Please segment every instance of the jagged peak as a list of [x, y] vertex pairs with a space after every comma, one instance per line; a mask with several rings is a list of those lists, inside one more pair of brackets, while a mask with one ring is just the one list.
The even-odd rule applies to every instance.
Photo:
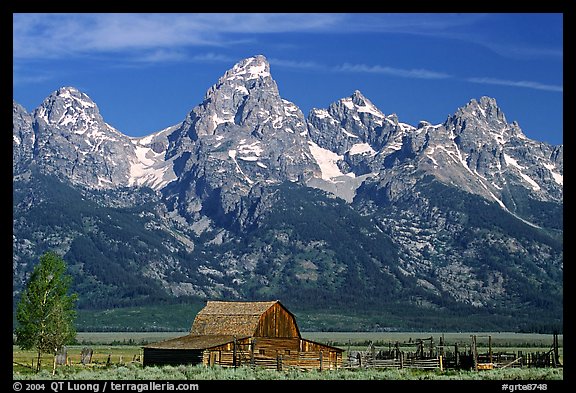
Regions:
[[468, 113], [488, 119], [496, 119], [502, 122], [506, 123], [506, 119], [504, 114], [498, 105], [496, 99], [491, 97], [486, 96], [482, 96], [480, 100], [472, 99], [462, 108], [460, 108], [459, 113]]
[[13, 98], [13, 110], [17, 110], [21, 112], [28, 113], [28, 111], [20, 104], [15, 100]]
[[72, 86], [63, 86], [58, 89], [57, 89], [55, 93], [58, 95], [66, 94], [70, 93], [77, 94], [82, 94], [82, 92], [80, 92], [80, 90]]
[[[232, 87], [237, 92], [234, 94], [250, 95], [252, 90], [266, 86], [273, 89], [277, 92], [277, 87], [275, 82], [272, 78], [268, 61], [263, 55], [258, 55], [241, 60], [231, 68], [225, 72], [223, 76], [219, 78], [218, 82], [208, 89], [203, 100], [207, 102], [217, 99], [229, 99], [230, 95], [226, 93], [226, 97], [220, 97], [219, 91], [228, 87]], [[260, 83], [253, 83], [258, 80]]]
[[63, 101], [68, 106], [79, 106], [83, 108], [98, 108], [94, 102], [88, 95], [76, 88], [71, 86], [65, 86], [61, 87], [55, 91], [46, 99], [44, 103], [51, 105], [58, 101]]
[[350, 97], [354, 100], [362, 103], [362, 104], [359, 105], [363, 105], [363, 103], [362, 102], [367, 99], [366, 98], [361, 92], [360, 90], [355, 90], [351, 96]]
[[342, 98], [339, 102], [347, 108], [354, 111], [359, 112], [366, 112], [378, 117], [384, 118], [385, 116], [373, 103], [358, 90], [355, 90], [353, 94], [348, 97]]
[[416, 128], [419, 129], [420, 129], [431, 126], [433, 125], [428, 121], [424, 120], [420, 120], [418, 123]]
[[98, 127], [95, 125], [104, 123], [98, 108], [94, 101], [86, 94], [74, 87], [66, 86], [59, 88], [46, 98], [40, 106], [35, 111], [35, 116], [47, 123], [68, 128], [79, 128], [74, 132], [86, 132], [89, 128]]
[[234, 65], [229, 71], [227, 71], [224, 77], [228, 79], [235, 78], [241, 78], [247, 80], [253, 79], [271, 77], [270, 70], [270, 66], [265, 56], [261, 55], [257, 55], [242, 60]]

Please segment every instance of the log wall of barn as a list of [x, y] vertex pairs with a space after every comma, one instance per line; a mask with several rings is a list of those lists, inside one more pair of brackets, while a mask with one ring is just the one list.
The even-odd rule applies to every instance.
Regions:
[[[219, 365], [231, 368], [234, 364], [234, 354], [236, 358], [236, 366], [251, 364], [273, 368], [278, 365], [278, 361], [285, 366], [307, 368], [318, 368], [331, 369], [340, 367], [342, 363], [342, 353], [318, 343], [308, 341], [297, 338], [270, 338], [256, 337], [256, 338], [237, 341], [235, 349], [232, 343], [209, 349], [203, 352], [203, 365]], [[253, 347], [250, 342], [254, 343]]]
[[299, 345], [300, 339], [296, 337], [297, 338], [285, 338], [281, 339], [275, 338], [256, 337], [255, 342], [254, 349], [255, 353], [260, 355], [275, 356], [278, 354], [283, 354], [294, 353], [299, 351]]

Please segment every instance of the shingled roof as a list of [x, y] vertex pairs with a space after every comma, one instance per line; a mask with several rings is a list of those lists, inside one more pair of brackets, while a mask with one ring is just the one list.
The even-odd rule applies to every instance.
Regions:
[[263, 313], [279, 301], [248, 302], [208, 301], [205, 307], [197, 314], [192, 326], [190, 333], [192, 335], [220, 335], [253, 336], [257, 328], [259, 320]]
[[246, 337], [237, 337], [229, 335], [194, 335], [190, 334], [185, 336], [175, 338], [160, 342], [147, 345], [143, 348], [160, 349], [203, 349], [210, 348], [232, 342], [236, 339], [241, 339]]

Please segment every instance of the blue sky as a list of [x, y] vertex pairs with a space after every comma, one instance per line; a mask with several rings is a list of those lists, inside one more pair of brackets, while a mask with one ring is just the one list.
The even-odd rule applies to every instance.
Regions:
[[147, 135], [182, 121], [190, 110], [201, 102], [205, 93], [225, 72], [241, 59], [259, 54], [266, 56], [282, 97], [297, 104], [307, 117], [310, 108], [323, 108], [359, 89], [385, 114], [396, 113], [400, 121], [415, 125], [421, 120], [440, 123], [471, 99], [486, 95], [495, 98], [509, 122], [516, 120], [529, 138], [554, 144], [563, 144], [563, 15], [559, 13], [464, 13], [460, 14], [422, 13], [253, 14], [223, 13], [173, 14], [164, 13], [134, 14], [124, 13], [42, 14], [13, 14], [13, 98], [31, 112], [51, 93], [62, 86], [74, 86], [89, 95], [98, 105], [105, 121], [129, 136]]

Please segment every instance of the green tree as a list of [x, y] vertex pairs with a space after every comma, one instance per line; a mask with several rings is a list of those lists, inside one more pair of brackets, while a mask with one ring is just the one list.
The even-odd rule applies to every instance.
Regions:
[[36, 372], [40, 370], [42, 353], [56, 353], [63, 345], [73, 340], [76, 334], [74, 324], [74, 320], [76, 315], [75, 306], [77, 295], [68, 293], [71, 282], [71, 276], [66, 273], [66, 262], [55, 252], [49, 251], [40, 257], [39, 264], [35, 267], [19, 302], [17, 308], [16, 318], [18, 324], [15, 331], [16, 337], [16, 343], [23, 350], [36, 349], [38, 354]]

